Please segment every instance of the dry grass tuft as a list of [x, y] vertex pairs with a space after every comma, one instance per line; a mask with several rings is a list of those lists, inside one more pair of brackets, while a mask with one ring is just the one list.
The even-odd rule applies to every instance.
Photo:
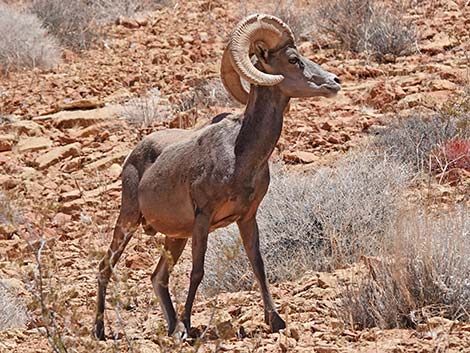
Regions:
[[[470, 91], [468, 91], [458, 102], [452, 102], [440, 110], [435, 112], [429, 116], [424, 116], [419, 113], [415, 113], [407, 118], [400, 118], [380, 132], [374, 144], [381, 150], [391, 154], [403, 163], [411, 165], [418, 172], [428, 172], [438, 162], [436, 158], [440, 158], [443, 164], [446, 160], [442, 154], [437, 151], [451, 142], [448, 141], [466, 141], [470, 139]], [[457, 152], [466, 144], [463, 142], [448, 151], [451, 152]], [[447, 161], [452, 161], [452, 156], [448, 156]]]
[[[390, 159], [364, 153], [356, 153], [346, 158], [330, 168], [322, 168], [315, 174], [302, 175], [290, 173], [278, 165], [273, 168], [270, 189], [259, 209], [258, 222], [260, 230], [261, 246], [269, 279], [273, 282], [294, 279], [307, 270], [327, 270], [357, 261], [360, 256], [377, 254], [388, 226], [395, 218], [402, 193], [408, 182], [409, 173], [406, 168]], [[220, 289], [231, 291], [250, 288], [253, 283], [250, 269], [239, 239], [236, 227], [232, 226], [217, 232], [209, 238], [207, 261], [207, 272], [204, 285], [207, 293], [212, 294]]]
[[434, 172], [441, 173], [446, 173], [454, 169], [462, 169], [470, 172], [470, 139], [455, 138], [444, 142], [432, 152], [431, 168]]
[[40, 21], [35, 15], [20, 11], [14, 7], [1, 3], [0, 4], [0, 71], [6, 74], [13, 69], [36, 68], [49, 69], [58, 63], [60, 58], [60, 52], [58, 44], [54, 37], [47, 34]]
[[133, 17], [137, 13], [156, 9], [162, 6], [170, 5], [171, 0], [95, 0], [93, 3], [93, 8], [97, 16], [100, 21], [112, 21], [121, 16]]
[[196, 104], [200, 104], [204, 107], [210, 107], [214, 106], [223, 107], [227, 107], [240, 106], [237, 101], [232, 98], [226, 90], [222, 83], [220, 79], [210, 79], [203, 82], [195, 87], [194, 90]]
[[63, 46], [78, 50], [84, 49], [88, 48], [95, 36], [95, 31], [93, 27], [93, 22], [95, 18], [95, 14], [92, 7], [84, 0], [33, 0], [29, 8], [31, 12], [35, 14], [40, 18], [48, 32], [52, 34], [57, 38]]
[[405, 213], [389, 232], [384, 243], [380, 260], [367, 260], [368, 272], [364, 278], [357, 278], [357, 283], [343, 293], [341, 308], [339, 312], [345, 321], [358, 328], [372, 327], [377, 326], [382, 328], [413, 327], [434, 316], [438, 316], [465, 321], [470, 321], [470, 257], [470, 210], [462, 208], [455, 211], [437, 216], [418, 211]]
[[143, 129], [150, 128], [153, 124], [167, 121], [172, 119], [171, 108], [170, 104], [162, 97], [158, 89], [154, 88], [149, 91], [147, 95], [132, 99], [123, 106], [122, 113], [126, 120], [131, 126]]
[[396, 56], [408, 55], [416, 51], [417, 45], [417, 35], [414, 26], [403, 17], [405, 13], [402, 9], [370, 0], [335, 0], [322, 3], [317, 12], [317, 19], [321, 31], [331, 35], [339, 41], [344, 49], [356, 52], [366, 52], [377, 60], [382, 61], [386, 60], [389, 55]]
[[80, 50], [87, 49], [98, 35], [98, 23], [113, 21], [120, 16], [127, 16], [132, 17], [138, 12], [152, 10], [168, 3], [168, 1], [160, 0], [100, 0], [91, 2], [86, 0], [32, 0], [29, 10], [40, 18], [45, 28], [58, 39], [63, 46], [76, 50]]
[[17, 328], [25, 326], [28, 320], [27, 310], [26, 306], [17, 296], [16, 292], [8, 283], [8, 282], [0, 279], [0, 331], [5, 330], [12, 328]]

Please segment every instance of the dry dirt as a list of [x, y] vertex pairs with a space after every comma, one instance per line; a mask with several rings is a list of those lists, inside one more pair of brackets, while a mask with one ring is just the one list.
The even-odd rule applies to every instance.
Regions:
[[[222, 293], [215, 299], [197, 297], [192, 325], [203, 335], [203, 346], [178, 345], [164, 335], [164, 321], [153, 294], [149, 277], [160, 254], [161, 238], [149, 236], [138, 230], [121, 260], [117, 274], [119, 281], [110, 285], [110, 297], [118, 298], [107, 309], [107, 333], [117, 332], [117, 340], [99, 344], [90, 338], [95, 302], [97, 264], [109, 243], [120, 200], [121, 162], [143, 134], [127, 124], [119, 104], [157, 87], [176, 116], [172, 121], [154, 125], [155, 129], [199, 123], [216, 113], [240, 108], [217, 106], [208, 107], [193, 98], [193, 90], [217, 78], [222, 50], [231, 28], [240, 17], [239, 1], [187, 1], [103, 28], [104, 35], [94, 47], [81, 54], [65, 51], [62, 64], [50, 71], [13, 72], [7, 77], [0, 77], [0, 112], [14, 118], [0, 125], [0, 185], [10, 201], [0, 200], [11, 207], [13, 215], [21, 208], [22, 226], [0, 225], [0, 279], [7, 281], [30, 307], [32, 317], [27, 327], [0, 332], [0, 352], [49, 352], [39, 309], [31, 306], [33, 300], [27, 288], [36, 263], [32, 249], [25, 240], [37, 250], [43, 237], [49, 241], [42, 258], [50, 275], [44, 286], [52, 289], [53, 304], [61, 308], [60, 316], [66, 318], [65, 343], [78, 351], [115, 351], [117, 346], [125, 351], [130, 344], [135, 352], [185, 351], [272, 352], [470, 352], [470, 326], [438, 318], [415, 330], [357, 330], [342, 323], [337, 317], [335, 301], [350, 279], [366, 270], [360, 264], [331, 274], [310, 272], [296, 282], [272, 285], [274, 298], [288, 324], [288, 329], [278, 334], [270, 334], [262, 319], [261, 300], [257, 290], [230, 294]], [[275, 153], [287, 162], [309, 168], [325, 163], [365, 140], [372, 125], [386, 123], [394, 113], [406, 114], [412, 109], [426, 110], [449, 100], [470, 83], [470, 5], [468, 1], [435, 0], [407, 10], [420, 30], [419, 53], [380, 64], [360, 55], [342, 52], [325, 41], [298, 43], [303, 54], [341, 76], [343, 91], [333, 100], [319, 99], [295, 100], [285, 121], [284, 131]], [[189, 254], [185, 253], [173, 276], [172, 290], [179, 301], [183, 300], [190, 266]]]

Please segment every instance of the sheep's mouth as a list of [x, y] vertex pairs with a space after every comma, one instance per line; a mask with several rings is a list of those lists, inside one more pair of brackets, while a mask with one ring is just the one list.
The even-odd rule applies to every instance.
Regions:
[[332, 97], [336, 95], [341, 89], [341, 86], [338, 84], [325, 83], [325, 84], [318, 85], [313, 82], [309, 82], [309, 85], [322, 95], [326, 96], [327, 97]]
[[324, 89], [327, 91], [331, 92], [332, 94], [336, 94], [341, 90], [341, 86], [338, 84], [323, 84], [319, 86], [320, 89]]

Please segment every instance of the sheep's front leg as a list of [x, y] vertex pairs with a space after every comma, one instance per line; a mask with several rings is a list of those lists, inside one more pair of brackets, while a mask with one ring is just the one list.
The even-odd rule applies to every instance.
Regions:
[[205, 214], [201, 211], [197, 210], [194, 225], [192, 239], [192, 269], [190, 279], [190, 285], [187, 298], [185, 305], [185, 308], [182, 320], [186, 329], [189, 334], [191, 325], [190, 317], [197, 289], [204, 276], [204, 260], [207, 247], [207, 241], [210, 222], [209, 216]]
[[259, 231], [255, 216], [247, 220], [239, 221], [237, 223], [243, 241], [244, 247], [261, 290], [264, 306], [266, 323], [269, 324], [272, 332], [276, 332], [286, 327], [284, 320], [279, 315], [274, 304], [268, 285], [265, 272], [264, 264], [259, 247]]

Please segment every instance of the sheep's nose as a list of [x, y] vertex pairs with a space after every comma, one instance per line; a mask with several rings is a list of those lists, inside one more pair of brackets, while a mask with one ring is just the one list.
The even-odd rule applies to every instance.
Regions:
[[339, 85], [341, 84], [341, 80], [338, 78], [340, 77], [334, 76], [333, 81]]

